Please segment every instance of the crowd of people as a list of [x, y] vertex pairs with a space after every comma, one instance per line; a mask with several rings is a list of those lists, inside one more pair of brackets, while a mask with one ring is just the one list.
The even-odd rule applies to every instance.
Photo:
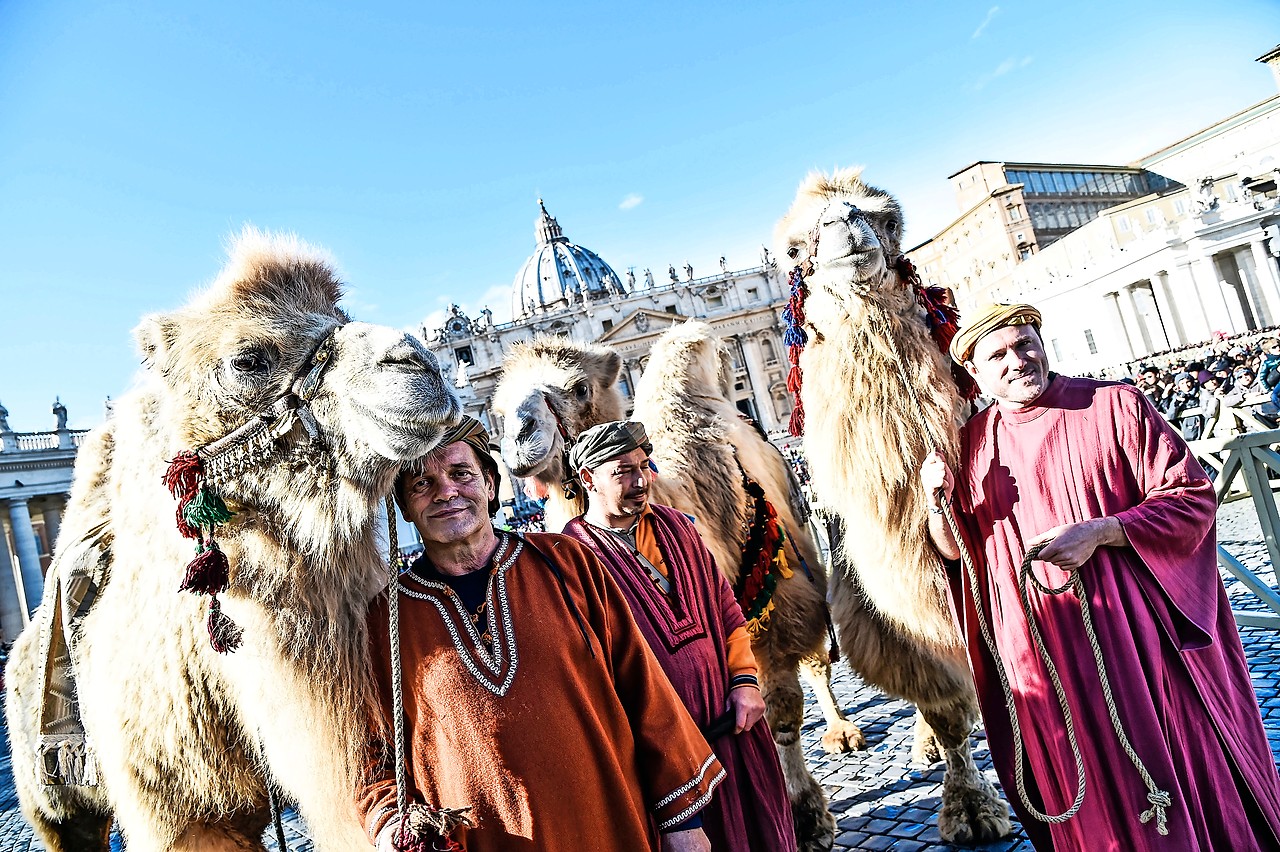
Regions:
[[1276, 390], [1280, 383], [1280, 340], [1275, 336], [1265, 336], [1248, 341], [1222, 339], [1209, 346], [1168, 354], [1134, 364], [1122, 380], [1134, 383], [1152, 403], [1180, 432], [1187, 441], [1218, 437], [1231, 425], [1222, 420], [1223, 408], [1245, 409], [1263, 426], [1274, 429], [1280, 422], [1280, 402]]

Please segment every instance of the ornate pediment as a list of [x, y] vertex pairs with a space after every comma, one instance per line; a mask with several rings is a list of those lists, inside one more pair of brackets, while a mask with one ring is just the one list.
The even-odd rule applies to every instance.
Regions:
[[595, 342], [603, 344], [613, 344], [632, 339], [658, 335], [671, 326], [684, 320], [681, 316], [664, 312], [642, 308], [637, 310], [600, 336]]

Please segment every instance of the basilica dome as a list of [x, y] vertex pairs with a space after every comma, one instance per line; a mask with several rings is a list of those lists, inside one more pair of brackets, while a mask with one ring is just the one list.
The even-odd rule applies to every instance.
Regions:
[[539, 312], [559, 309], [574, 304], [617, 295], [626, 296], [627, 290], [613, 269], [594, 252], [572, 243], [565, 237], [556, 219], [550, 216], [539, 198], [540, 214], [535, 227], [537, 249], [516, 274], [512, 291], [512, 315], [514, 319], [522, 319]]

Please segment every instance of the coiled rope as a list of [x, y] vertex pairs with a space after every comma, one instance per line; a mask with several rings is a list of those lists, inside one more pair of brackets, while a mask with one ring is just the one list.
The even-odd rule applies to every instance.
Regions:
[[[1049, 541], [1032, 547], [1024, 557], [1019, 576], [1018, 589], [1020, 601], [1038, 656], [1048, 672], [1062, 715], [1077, 772], [1078, 784], [1075, 798], [1070, 807], [1058, 814], [1043, 813], [1035, 807], [1027, 793], [1024, 775], [1025, 754], [1020, 722], [1009, 677], [986, 619], [979, 596], [977, 572], [960, 531], [949, 500], [943, 500], [942, 514], [957, 545], [966, 574], [979, 628], [998, 675], [1011, 723], [1015, 753], [1015, 775], [1018, 794], [1027, 810], [1037, 820], [1051, 824], [1065, 823], [1078, 813], [1083, 803], [1087, 786], [1085, 766], [1076, 735], [1074, 719], [1056, 668], [1046, 649], [1037, 623], [1031, 611], [1027, 587], [1028, 581], [1044, 594], [1056, 596], [1072, 590], [1079, 600], [1085, 631], [1091, 645], [1111, 723], [1124, 750], [1142, 778], [1151, 807], [1138, 816], [1144, 825], [1154, 818], [1159, 835], [1168, 835], [1166, 810], [1172, 805], [1172, 796], [1159, 788], [1134, 749], [1119, 717], [1090, 610], [1085, 589], [1078, 569], [1071, 571], [1068, 580], [1060, 587], [1052, 588], [1041, 582], [1031, 570], [1031, 565]], [[880, 336], [889, 344], [901, 380], [922, 424], [928, 423], [923, 405], [909, 377], [884, 307], [868, 301], [873, 322], [880, 325]], [[925, 436], [931, 452], [939, 452], [939, 444], [926, 424]]]

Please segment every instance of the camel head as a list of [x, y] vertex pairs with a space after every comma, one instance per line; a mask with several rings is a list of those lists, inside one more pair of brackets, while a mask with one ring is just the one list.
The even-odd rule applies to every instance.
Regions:
[[728, 348], [708, 323], [693, 320], [673, 326], [660, 336], [651, 349], [647, 366], [637, 388], [637, 399], [674, 392], [715, 397], [730, 405], [730, 390], [732, 386], [732, 362]]
[[494, 411], [503, 418], [502, 457], [514, 475], [534, 478], [547, 485], [559, 485], [565, 475], [563, 460], [565, 445], [561, 426], [571, 441], [592, 425], [623, 417], [622, 398], [616, 386], [623, 362], [617, 352], [601, 346], [584, 346], [556, 337], [540, 337], [514, 346], [504, 361], [503, 374], [493, 398]]
[[775, 228], [775, 239], [781, 252], [804, 271], [811, 290], [816, 287], [829, 287], [838, 299], [851, 294], [863, 298], [886, 289], [901, 290], [894, 266], [901, 250], [903, 218], [899, 204], [889, 193], [863, 183], [860, 169], [841, 169], [829, 175], [815, 172], [807, 176], [799, 188], [792, 207]]
[[[319, 537], [326, 519], [332, 536], [343, 513], [353, 520], [387, 491], [399, 464], [427, 453], [459, 418], [461, 405], [444, 384], [436, 360], [416, 338], [390, 328], [351, 321], [338, 304], [342, 287], [326, 255], [297, 239], [246, 229], [231, 245], [229, 263], [210, 286], [183, 309], [146, 317], [135, 332], [156, 402], [157, 451], [170, 458], [179, 451], [203, 447], [267, 413], [274, 430], [226, 457], [235, 460], [220, 478], [219, 491], [242, 506], [261, 511], [280, 510], [282, 518], [312, 517]], [[309, 400], [304, 411], [290, 412], [299, 397]], [[293, 391], [295, 403], [277, 405]]]

